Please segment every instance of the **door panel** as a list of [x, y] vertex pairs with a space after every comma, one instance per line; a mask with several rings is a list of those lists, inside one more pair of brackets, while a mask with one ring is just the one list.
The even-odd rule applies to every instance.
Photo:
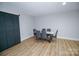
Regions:
[[20, 42], [20, 38], [19, 27], [19, 23], [18, 25], [19, 19], [15, 17], [17, 16], [15, 15], [7, 14], [5, 18], [7, 19], [6, 24], [7, 29], [6, 27], [7, 33], [7, 37], [8, 43], [8, 47], [10, 47]]
[[14, 38], [13, 25], [13, 20], [12, 15], [8, 14], [7, 13], [5, 17], [6, 21], [6, 33], [7, 31], [6, 35], [8, 43], [8, 47], [9, 47], [13, 46], [15, 42]]
[[1, 51], [5, 50], [8, 46], [7, 47], [7, 42], [5, 32], [0, 32], [0, 51]]
[[20, 35], [19, 22], [19, 17], [16, 15], [11, 14], [2, 12], [0, 12], [0, 51], [1, 51], [14, 45], [20, 42]]
[[14, 27], [15, 39], [16, 44], [20, 42], [20, 33], [19, 22], [19, 17], [17, 16], [12, 17], [14, 18]]
[[6, 30], [5, 27], [6, 29], [5, 22], [5, 18], [4, 20], [5, 14], [5, 13], [0, 12], [0, 51], [1, 51], [7, 48], [7, 44], [6, 35]]

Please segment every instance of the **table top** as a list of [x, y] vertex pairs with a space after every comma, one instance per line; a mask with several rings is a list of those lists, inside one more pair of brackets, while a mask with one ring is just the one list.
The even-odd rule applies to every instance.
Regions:
[[45, 32], [48, 34], [55, 34], [52, 32]]

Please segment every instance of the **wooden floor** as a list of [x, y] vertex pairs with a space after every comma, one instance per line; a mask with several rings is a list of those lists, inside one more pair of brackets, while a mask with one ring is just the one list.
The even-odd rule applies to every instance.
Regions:
[[79, 56], [79, 41], [75, 41], [60, 39], [53, 39], [51, 43], [47, 42], [48, 41], [35, 40], [35, 38], [32, 38], [28, 39], [17, 45], [10, 48], [6, 50], [1, 52], [0, 55], [5, 56]]

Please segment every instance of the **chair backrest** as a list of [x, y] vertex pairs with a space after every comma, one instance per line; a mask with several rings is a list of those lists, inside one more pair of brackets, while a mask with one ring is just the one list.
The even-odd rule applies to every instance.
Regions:
[[58, 30], [56, 30], [55, 37], [56, 38], [57, 38]]
[[36, 35], [37, 30], [35, 29], [33, 29], [33, 34]]
[[41, 38], [41, 34], [40, 31], [36, 31], [36, 36], [37, 38]]
[[49, 28], [46, 30], [49, 32], [51, 32], [51, 29]]
[[42, 33], [41, 36], [42, 34], [42, 39], [46, 39], [47, 37], [46, 30], [44, 29], [42, 29]]

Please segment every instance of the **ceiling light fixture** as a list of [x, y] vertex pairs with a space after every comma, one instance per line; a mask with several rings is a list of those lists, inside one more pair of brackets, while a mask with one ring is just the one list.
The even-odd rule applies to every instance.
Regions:
[[63, 2], [62, 4], [63, 6], [66, 5], [66, 2]]

